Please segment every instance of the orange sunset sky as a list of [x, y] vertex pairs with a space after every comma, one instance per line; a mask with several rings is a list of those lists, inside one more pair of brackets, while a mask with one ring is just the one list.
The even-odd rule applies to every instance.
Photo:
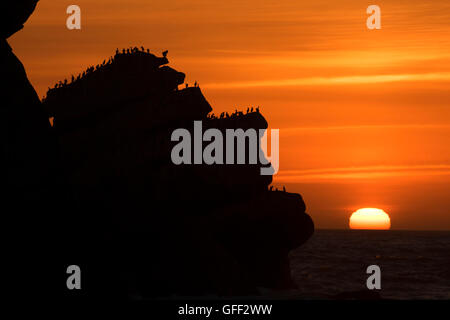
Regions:
[[[186, 73], [189, 84], [198, 81], [215, 114], [259, 105], [271, 128], [280, 128], [280, 172], [274, 178], [274, 184], [302, 194], [317, 228], [347, 228], [349, 215], [360, 207], [379, 207], [390, 214], [393, 229], [450, 229], [450, 2], [446, 0], [345, 1], [261, 0], [164, 0], [88, 0], [41, 0], [36, 11], [23, 29], [8, 41], [24, 64], [30, 80], [42, 98], [48, 87], [110, 57], [118, 48], [142, 45], [157, 54], [168, 48], [171, 67]], [[66, 27], [66, 8], [72, 4], [80, 5], [82, 12], [82, 30], [70, 32]], [[381, 7], [382, 30], [366, 29], [366, 7], [374, 3]]]

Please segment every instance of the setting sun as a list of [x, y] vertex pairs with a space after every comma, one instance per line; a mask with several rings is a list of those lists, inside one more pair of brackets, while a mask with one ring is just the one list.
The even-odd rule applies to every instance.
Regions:
[[366, 229], [387, 230], [391, 228], [390, 218], [388, 214], [381, 209], [373, 208], [363, 208], [359, 209], [352, 214], [349, 220], [349, 225], [351, 229]]

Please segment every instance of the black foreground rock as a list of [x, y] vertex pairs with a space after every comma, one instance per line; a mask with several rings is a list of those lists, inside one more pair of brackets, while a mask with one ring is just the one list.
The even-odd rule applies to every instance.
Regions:
[[[305, 204], [299, 194], [268, 190], [273, 177], [260, 175], [260, 165], [174, 165], [171, 160], [171, 134], [175, 128], [185, 128], [193, 133], [193, 121], [202, 121], [203, 129], [217, 128], [224, 133], [226, 129], [266, 129], [268, 124], [259, 110], [219, 117], [211, 116], [212, 109], [198, 86], [177, 89], [184, 83], [185, 75], [169, 67], [166, 53], [160, 58], [139, 47], [120, 51], [95, 67], [90, 67], [81, 75], [58, 83], [41, 103], [29, 82], [20, 61], [15, 57], [4, 38], [1, 49], [1, 63], [9, 84], [1, 90], [7, 102], [1, 108], [2, 158], [6, 159], [2, 172], [6, 177], [2, 182], [4, 207], [8, 217], [7, 225], [16, 237], [14, 241], [18, 246], [12, 249], [10, 263], [18, 290], [28, 292], [27, 280], [22, 278], [29, 265], [39, 264], [40, 284], [51, 290], [62, 290], [65, 294], [97, 299], [208, 295], [228, 296], [257, 294], [257, 288], [286, 289], [292, 287], [288, 256], [288, 252], [304, 243], [314, 232], [313, 222], [305, 212]], [[65, 290], [66, 268], [72, 264], [80, 265], [82, 272], [82, 290], [76, 292]], [[53, 122], [53, 128], [48, 122], [50, 116]]]

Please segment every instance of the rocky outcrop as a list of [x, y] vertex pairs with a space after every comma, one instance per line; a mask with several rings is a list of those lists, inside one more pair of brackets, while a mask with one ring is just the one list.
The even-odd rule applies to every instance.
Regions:
[[[210, 165], [175, 165], [171, 160], [171, 151], [175, 143], [170, 140], [173, 129], [184, 128], [193, 133], [193, 121], [201, 120], [204, 130], [215, 127], [222, 132], [231, 128], [267, 129], [267, 122], [259, 111], [219, 116], [211, 116], [212, 108], [198, 86], [179, 88], [184, 82], [185, 75], [169, 67], [166, 52], [159, 58], [143, 49], [133, 48], [117, 52], [113, 57], [69, 80], [61, 81], [49, 90], [42, 105], [28, 80], [22, 65], [7, 45], [5, 37], [1, 49], [2, 76], [9, 80], [2, 93], [6, 102], [2, 107], [2, 155], [7, 161], [3, 171], [6, 177], [3, 181], [12, 219], [7, 222], [22, 245], [15, 252], [22, 257], [16, 264], [35, 267], [34, 261], [39, 261], [42, 283], [38, 288], [60, 289], [69, 296], [78, 295], [90, 298], [160, 297], [178, 295], [201, 295], [212, 294], [222, 296], [256, 294], [259, 287], [283, 289], [292, 287], [287, 253], [303, 243], [312, 235], [314, 227], [300, 195], [268, 189], [273, 177], [260, 175], [260, 164]], [[72, 264], [80, 265], [82, 272], [83, 290], [76, 292], [65, 291], [66, 267]], [[25, 22], [20, 17], [13, 30]], [[49, 124], [49, 116], [53, 122], [53, 128]]]
[[[49, 243], [54, 240], [47, 237], [54, 221], [49, 207], [55, 162], [56, 145], [47, 114], [29, 80], [22, 64], [14, 54], [7, 41], [8, 37], [22, 28], [26, 20], [35, 8], [36, 1], [3, 1], [1, 13], [0, 65], [2, 82], [0, 94], [2, 101], [0, 105], [0, 208], [4, 237], [2, 259], [5, 277], [4, 291], [13, 297], [20, 297], [13, 292], [19, 292], [21, 296], [45, 286], [45, 282], [49, 283], [47, 275], [51, 268]], [[31, 286], [28, 276], [30, 266], [38, 275]]]
[[[101, 244], [102, 258], [80, 254], [88, 266], [101, 266], [108, 262], [123, 271], [123, 286], [130, 288], [127, 292], [142, 296], [197, 295], [209, 294], [226, 295], [256, 294], [258, 287], [284, 289], [292, 287], [288, 257], [288, 252], [304, 243], [313, 233], [313, 222], [305, 212], [305, 204], [298, 194], [267, 190], [273, 177], [260, 175], [260, 165], [174, 165], [169, 157], [175, 143], [171, 141], [171, 133], [178, 128], [186, 128], [193, 134], [193, 120], [202, 120], [203, 131], [214, 127], [225, 133], [226, 129], [266, 129], [268, 124], [259, 110], [245, 113], [239, 112], [219, 117], [211, 115], [212, 109], [198, 86], [178, 89], [184, 80], [184, 74], [171, 69], [165, 56], [159, 58], [136, 47], [115, 56], [94, 68], [88, 68], [83, 74], [70, 82], [61, 82], [49, 91], [44, 104], [54, 118], [54, 129], [59, 140], [62, 168], [79, 207], [76, 215], [80, 222], [79, 229], [90, 230], [85, 245], [89, 247], [94, 243]], [[97, 281], [99, 293], [108, 285], [100, 280], [105, 268], [91, 279], [94, 286]], [[108, 292], [118, 291], [115, 285]]]
[[4, 0], [6, 1], [2, 1], [0, 13], [0, 35], [1, 39], [6, 39], [18, 31], [22, 29], [24, 24], [35, 9], [36, 5], [39, 0], [32, 0], [10, 1]]

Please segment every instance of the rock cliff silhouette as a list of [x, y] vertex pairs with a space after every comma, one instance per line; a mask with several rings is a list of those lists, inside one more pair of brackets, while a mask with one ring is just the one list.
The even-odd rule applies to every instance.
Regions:
[[[56, 139], [52, 133], [47, 113], [28, 79], [23, 65], [14, 54], [7, 41], [10, 36], [21, 29], [36, 6], [36, 1], [25, 1], [5, 1], [1, 3], [0, 36], [0, 63], [2, 83], [0, 89], [2, 100], [0, 107], [0, 160], [1, 164], [0, 187], [0, 209], [2, 220], [2, 232], [3, 242], [2, 265], [5, 277], [4, 292], [13, 297], [21, 297], [44, 287], [49, 274], [53, 274], [52, 265], [48, 258], [52, 256], [49, 244], [55, 240], [47, 236], [51, 223], [55, 223], [48, 205], [51, 201], [51, 191], [54, 181], [52, 173], [54, 171], [56, 151]], [[32, 268], [37, 276], [32, 281], [28, 275]]]
[[[40, 230], [25, 234], [24, 252], [28, 252], [27, 246], [35, 239], [42, 250], [42, 256], [48, 259], [47, 268], [58, 273], [54, 288], [63, 288], [65, 284], [65, 268], [72, 263], [81, 266], [83, 288], [79, 293], [67, 292], [65, 294], [93, 298], [116, 298], [215, 295], [221, 296], [256, 295], [260, 287], [275, 289], [292, 288], [288, 256], [289, 251], [301, 245], [312, 235], [314, 228], [312, 220], [305, 212], [305, 205], [301, 195], [268, 189], [273, 177], [260, 175], [260, 165], [174, 165], [171, 160], [171, 134], [176, 127], [192, 130], [194, 120], [201, 120], [204, 128], [217, 128], [223, 132], [228, 128], [246, 128], [267, 129], [268, 123], [258, 109], [253, 112], [238, 112], [218, 117], [211, 115], [212, 108], [198, 86], [180, 88], [186, 76], [168, 66], [167, 51], [160, 58], [140, 47], [118, 51], [114, 56], [94, 67], [89, 67], [79, 76], [59, 82], [48, 92], [42, 104], [27, 79], [23, 67], [8, 47], [2, 47], [2, 64], [12, 80], [5, 91], [8, 101], [5, 113], [2, 108], [2, 128], [15, 135], [4, 143], [8, 164], [4, 171], [9, 177], [5, 186], [11, 199], [24, 204], [22, 222]], [[29, 218], [31, 209], [40, 211], [35, 221]], [[49, 126], [48, 117], [53, 120], [53, 127]]]

